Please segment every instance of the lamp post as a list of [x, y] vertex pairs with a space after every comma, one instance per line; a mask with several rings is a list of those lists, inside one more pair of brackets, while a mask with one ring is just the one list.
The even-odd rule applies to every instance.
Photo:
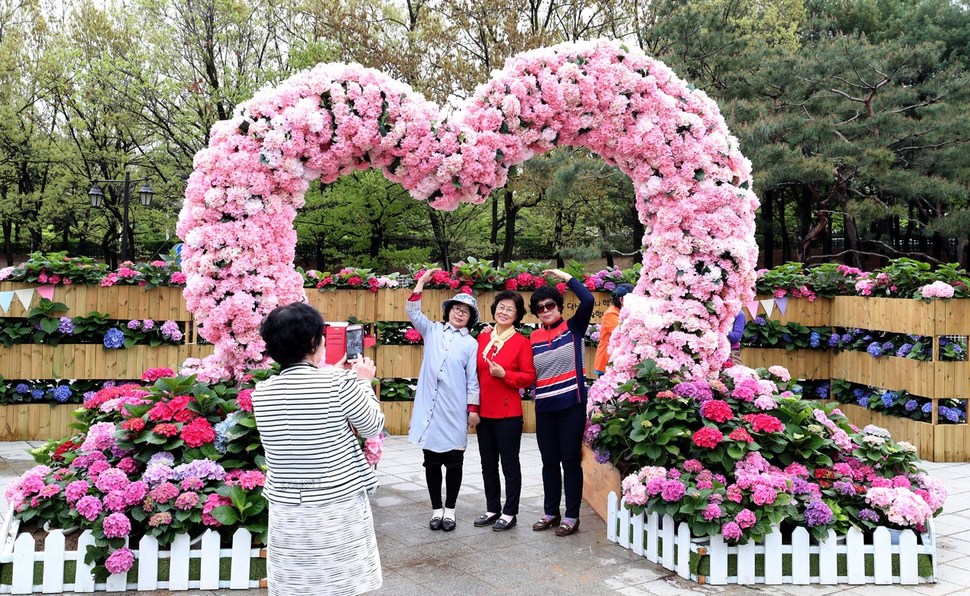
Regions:
[[126, 170], [124, 180], [105, 180], [93, 179], [91, 188], [88, 193], [91, 206], [100, 208], [103, 203], [104, 193], [101, 188], [101, 184], [121, 189], [123, 202], [123, 225], [121, 247], [121, 257], [123, 261], [131, 260], [131, 254], [133, 247], [129, 245], [130, 232], [129, 213], [132, 185], [141, 182], [142, 186], [138, 191], [140, 203], [146, 207], [151, 205], [154, 192], [148, 184], [148, 179], [132, 179]]

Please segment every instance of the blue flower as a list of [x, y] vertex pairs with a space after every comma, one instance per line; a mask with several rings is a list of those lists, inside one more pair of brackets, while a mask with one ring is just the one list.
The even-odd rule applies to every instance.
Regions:
[[829, 393], [829, 382], [825, 382], [816, 387], [815, 394], [821, 399], [827, 398]]
[[105, 348], [112, 349], [117, 349], [123, 347], [124, 343], [124, 334], [119, 328], [111, 328], [104, 334], [103, 344]]
[[840, 341], [840, 335], [837, 333], [833, 333], [828, 339], [828, 347], [834, 348], [838, 346]]
[[916, 410], [918, 406], [917, 400], [911, 399], [905, 403], [904, 407], [907, 412], [912, 412]]
[[884, 407], [888, 409], [892, 407], [895, 403], [897, 396], [896, 392], [890, 391], [886, 391], [881, 397], [882, 402]]
[[878, 357], [882, 355], [882, 345], [878, 342], [873, 342], [869, 344], [869, 345], [866, 351], [873, 357]]
[[61, 385], [56, 387], [53, 391], [53, 395], [54, 399], [61, 403], [65, 403], [70, 399], [72, 395], [72, 391], [69, 386], [65, 385]]
[[896, 352], [896, 357], [904, 358], [908, 356], [912, 350], [913, 345], [909, 343], [905, 343], [900, 346]]
[[43, 399], [46, 392], [42, 389], [36, 388], [31, 391], [31, 395], [33, 399], [38, 400]]
[[759, 316], [754, 319], [754, 323], [760, 326], [766, 324], [766, 319], [763, 317]]
[[15, 392], [19, 394], [24, 395], [30, 393], [30, 387], [24, 383], [19, 383], [15, 388]]
[[927, 402], [921, 407], [921, 411], [926, 414], [927, 414], [931, 413], [932, 409], [932, 402]]
[[857, 401], [858, 405], [864, 407], [868, 408], [870, 404], [869, 396], [864, 395], [862, 396], [857, 397]]
[[791, 335], [787, 333], [783, 333], [781, 337], [783, 341], [787, 344], [787, 343], [791, 343], [792, 339]]
[[882, 351], [885, 353], [891, 352], [893, 350], [894, 346], [891, 342], [887, 341], [882, 343]]
[[69, 317], [62, 317], [59, 319], [59, 323], [57, 331], [65, 335], [70, 335], [74, 333], [74, 327], [73, 320]]
[[952, 408], [945, 406], [940, 405], [939, 409], [939, 413], [945, 417], [948, 421], [953, 422], [959, 422], [961, 412], [956, 408]]
[[819, 333], [813, 330], [810, 335], [809, 343], [812, 348], [818, 348], [821, 342], [821, 337]]

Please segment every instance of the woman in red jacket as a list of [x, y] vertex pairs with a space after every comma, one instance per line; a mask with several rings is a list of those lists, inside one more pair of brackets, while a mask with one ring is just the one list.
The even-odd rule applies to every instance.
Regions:
[[[493, 525], [493, 531], [505, 531], [515, 526], [521, 488], [521, 475], [519, 452], [523, 427], [523, 411], [519, 390], [534, 385], [536, 377], [531, 346], [528, 339], [515, 330], [527, 311], [522, 296], [516, 291], [500, 291], [490, 307], [496, 327], [490, 332], [481, 332], [478, 337], [479, 348], [477, 362], [481, 401], [477, 431], [486, 500], [486, 512], [474, 521], [476, 527]], [[506, 486], [505, 506], [501, 507], [501, 486], [498, 469], [500, 459]]]

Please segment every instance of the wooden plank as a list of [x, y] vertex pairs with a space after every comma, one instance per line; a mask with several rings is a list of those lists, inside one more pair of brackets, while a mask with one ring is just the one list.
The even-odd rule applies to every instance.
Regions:
[[44, 542], [44, 559], [42, 584], [44, 593], [63, 593], [63, 582], [65, 557], [65, 539], [62, 530], [51, 530]]
[[826, 540], [822, 541], [819, 545], [819, 583], [829, 585], [838, 583], [838, 554], [839, 546], [837, 537], [833, 529], [829, 529]]
[[152, 536], [146, 535], [139, 542], [138, 574], [137, 581], [137, 586], [139, 591], [158, 590], [158, 553], [159, 549], [157, 539]]
[[711, 585], [723, 585], [727, 584], [728, 570], [728, 548], [720, 534], [715, 534], [710, 537], [709, 555], [710, 573], [708, 580]]
[[660, 564], [669, 569], [675, 569], [674, 551], [675, 543], [675, 524], [673, 518], [669, 514], [665, 514], [661, 519], [662, 552], [660, 560]]
[[220, 562], [220, 537], [218, 533], [210, 529], [203, 534], [201, 542], [201, 565], [199, 589], [206, 590], [217, 590], [219, 586]]
[[11, 586], [11, 594], [29, 594], [33, 592], [33, 581], [35, 554], [35, 541], [29, 533], [21, 533], [15, 542], [12, 564], [13, 564]]
[[764, 542], [765, 546], [764, 565], [765, 583], [772, 585], [779, 585], [783, 583], [782, 535], [778, 525], [773, 525], [770, 533], [765, 536]]
[[245, 589], [249, 588], [250, 567], [250, 552], [252, 541], [251, 534], [244, 528], [239, 528], [234, 532], [232, 543], [231, 566], [229, 584], [229, 589]]
[[690, 558], [691, 532], [687, 522], [683, 522], [678, 526], [677, 533], [677, 541], [676, 548], [677, 556], [676, 571], [679, 576], [686, 579], [690, 579]]
[[792, 534], [792, 555], [791, 559], [792, 569], [792, 583], [798, 585], [810, 584], [810, 537], [806, 528], [802, 527], [796, 527]]
[[918, 559], [917, 548], [917, 538], [914, 532], [910, 530], [904, 530], [901, 535], [899, 541], [899, 579], [901, 584], [911, 585], [915, 585], [919, 583]]
[[170, 547], [170, 563], [169, 582], [168, 589], [172, 591], [189, 589], [190, 545], [190, 540], [187, 534], [177, 534]]
[[847, 558], [847, 579], [849, 584], [857, 585], [866, 583], [865, 552], [864, 537], [862, 531], [855, 527], [851, 527], [846, 536]]
[[659, 559], [659, 515], [655, 512], [648, 514], [646, 521], [646, 558], [653, 563], [657, 563]]
[[[631, 550], [638, 555], [643, 556], [644, 552], [644, 515], [642, 511], [640, 514], [634, 515], [632, 517], [632, 545]], [[585, 480], [584, 482], [584, 493], [585, 491]], [[610, 494], [614, 494], [611, 490]]]
[[749, 541], [748, 543], [739, 545], [737, 557], [737, 583], [743, 585], [751, 584], [755, 583], [756, 574], [755, 571], [755, 558], [757, 546], [754, 541]]
[[[94, 592], [95, 584], [93, 573], [93, 565], [84, 562], [84, 557], [82, 554], [76, 562], [76, 569], [74, 585], [74, 591], [80, 593]], [[88, 546], [94, 545], [95, 541], [91, 530], [85, 530], [80, 536], [77, 547], [77, 552], [86, 554]]]
[[874, 583], [884, 585], [892, 583], [893, 574], [892, 569], [892, 549], [890, 532], [888, 528], [880, 526], [873, 533], [874, 565]]

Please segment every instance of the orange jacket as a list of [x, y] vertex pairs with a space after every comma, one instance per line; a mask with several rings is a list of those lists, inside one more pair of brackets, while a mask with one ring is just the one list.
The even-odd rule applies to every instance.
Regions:
[[596, 352], [594, 362], [594, 371], [601, 373], [605, 371], [610, 359], [608, 351], [608, 346], [610, 338], [619, 321], [619, 308], [613, 305], [611, 305], [604, 314], [601, 322], [599, 343]]

